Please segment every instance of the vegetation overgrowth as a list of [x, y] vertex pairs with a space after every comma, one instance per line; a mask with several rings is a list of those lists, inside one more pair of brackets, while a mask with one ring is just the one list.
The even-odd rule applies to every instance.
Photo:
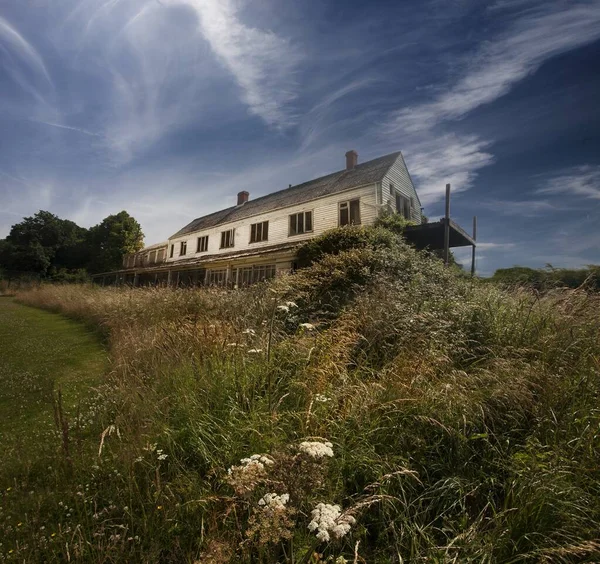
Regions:
[[[107, 336], [112, 366], [100, 408], [94, 408], [98, 452], [64, 464], [63, 505], [41, 502], [35, 511], [0, 521], [1, 559], [19, 561], [160, 562], [490, 562], [591, 562], [600, 560], [600, 296], [580, 290], [553, 291], [540, 295], [524, 289], [508, 290], [461, 276], [434, 258], [378, 231], [375, 239], [386, 244], [361, 244], [334, 254], [315, 255], [312, 266], [268, 283], [237, 291], [103, 288], [87, 286], [45, 286], [18, 295], [21, 302], [60, 312], [102, 328]], [[45, 477], [32, 468], [15, 479], [15, 488], [34, 491]], [[61, 457], [61, 434], [56, 434], [57, 457]], [[347, 227], [338, 237], [354, 237]]]

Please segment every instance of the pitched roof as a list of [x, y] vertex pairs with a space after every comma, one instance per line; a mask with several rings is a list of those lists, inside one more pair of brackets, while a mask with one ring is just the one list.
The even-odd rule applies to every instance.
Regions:
[[195, 219], [171, 237], [170, 239], [217, 226], [281, 208], [304, 203], [325, 196], [341, 192], [351, 188], [365, 185], [381, 181], [401, 153], [396, 152], [357, 165], [354, 169], [340, 171], [282, 190], [249, 201], [239, 206], [235, 206]]

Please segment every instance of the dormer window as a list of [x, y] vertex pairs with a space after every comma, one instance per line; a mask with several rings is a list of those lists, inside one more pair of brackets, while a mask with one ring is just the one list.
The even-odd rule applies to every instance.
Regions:
[[180, 244], [180, 256], [185, 256], [187, 251], [187, 241], [182, 241]]

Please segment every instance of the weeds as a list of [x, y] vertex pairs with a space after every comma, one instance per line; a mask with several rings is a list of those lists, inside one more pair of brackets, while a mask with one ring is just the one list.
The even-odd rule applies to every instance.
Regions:
[[77, 528], [66, 523], [64, 512], [41, 503], [34, 518], [37, 524], [55, 522], [56, 543], [44, 544], [33, 529], [23, 534], [4, 528], [3, 559], [64, 560], [66, 544], [72, 557], [91, 562], [150, 561], [173, 562], [584, 562], [600, 560], [598, 529], [600, 521], [600, 297], [581, 291], [555, 291], [541, 296], [524, 290], [505, 290], [455, 275], [436, 260], [385, 237], [385, 246], [365, 246], [322, 257], [312, 267], [289, 277], [241, 291], [197, 290], [135, 290], [73, 286], [46, 286], [19, 295], [20, 301], [63, 313], [102, 328], [108, 336], [112, 366], [108, 381], [112, 420], [102, 423], [87, 467], [75, 466], [72, 477], [57, 475], [74, 493], [63, 502], [78, 515]]

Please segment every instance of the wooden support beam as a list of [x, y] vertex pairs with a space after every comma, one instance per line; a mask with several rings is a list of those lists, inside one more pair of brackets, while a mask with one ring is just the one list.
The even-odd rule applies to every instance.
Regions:
[[445, 208], [444, 231], [444, 263], [447, 267], [449, 264], [449, 255], [450, 233], [450, 187], [451, 189], [450, 183], [446, 184]]
[[[475, 276], [475, 261], [476, 249], [476, 245], [472, 245], [472, 255], [471, 272], [471, 276]], [[475, 215], [473, 218], [473, 233], [472, 237], [474, 241], [476, 241], [477, 229], [477, 218]]]

